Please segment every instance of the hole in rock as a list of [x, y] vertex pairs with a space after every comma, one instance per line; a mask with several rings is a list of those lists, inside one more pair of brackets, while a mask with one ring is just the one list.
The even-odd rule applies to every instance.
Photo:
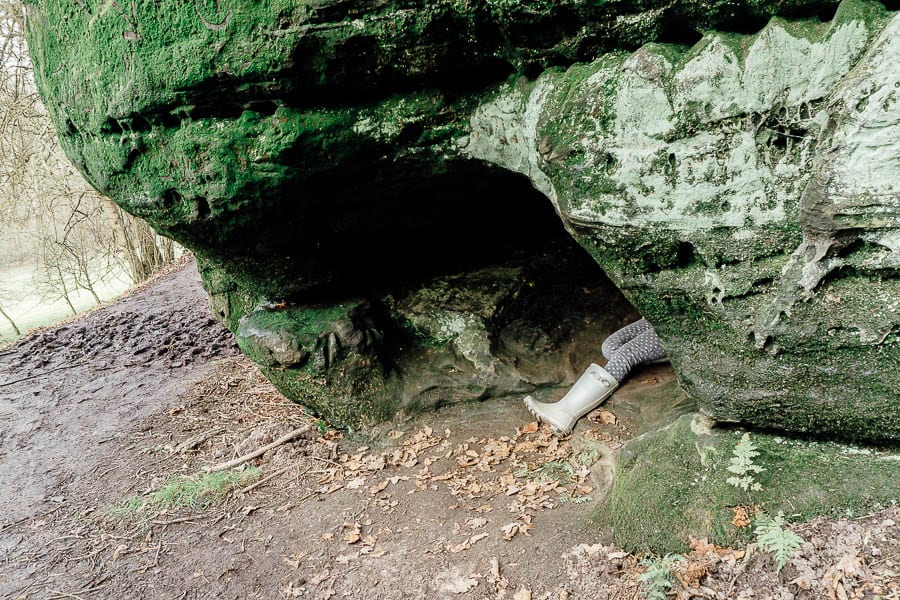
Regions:
[[210, 216], [211, 210], [209, 202], [205, 197], [201, 196], [197, 196], [195, 199], [196, 213], [198, 219], [204, 219]]
[[839, 3], [829, 4], [810, 3], [805, 5], [801, 4], [780, 13], [780, 16], [791, 19], [811, 19], [815, 18], [824, 23], [832, 20], [836, 14]]
[[269, 116], [274, 114], [278, 108], [278, 103], [268, 100], [253, 100], [248, 102], [244, 106], [244, 110], [255, 112], [259, 114]]
[[723, 20], [715, 26], [718, 31], [748, 35], [756, 34], [764, 28], [768, 23], [770, 19], [770, 15], [738, 12], [736, 11], [730, 17], [723, 18]]
[[[319, 181], [288, 191], [266, 221], [266, 230], [257, 234], [253, 251], [290, 260], [275, 259], [284, 290], [294, 282], [302, 282], [283, 300], [300, 305], [331, 305], [366, 297], [378, 302], [388, 294], [400, 303], [424, 289], [438, 290], [424, 295], [443, 303], [448, 298], [465, 297], [463, 310], [471, 310], [470, 298], [488, 298], [498, 353], [508, 352], [511, 362], [555, 352], [558, 365], [562, 349], [573, 343], [590, 347], [576, 363], [579, 369], [600, 358], [599, 345], [607, 334], [640, 317], [593, 259], [569, 234], [549, 199], [521, 175], [473, 161], [451, 163], [445, 173], [421, 175], [413, 169], [393, 168], [388, 172], [359, 170], [328, 174]], [[539, 380], [540, 366], [535, 366], [535, 380]]]
[[692, 46], [699, 42], [703, 36], [690, 22], [685, 16], [677, 14], [672, 14], [663, 19], [655, 41], [660, 43]]
[[680, 268], [684, 268], [694, 263], [697, 259], [694, 246], [690, 242], [684, 241], [680, 241], [677, 247], [676, 258], [676, 265]]

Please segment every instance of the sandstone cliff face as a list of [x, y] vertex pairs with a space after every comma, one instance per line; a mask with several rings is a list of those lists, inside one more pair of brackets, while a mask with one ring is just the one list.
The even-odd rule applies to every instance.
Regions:
[[[96, 187], [196, 252], [214, 309], [281, 388], [331, 418], [352, 426], [439, 404], [439, 394], [456, 401], [519, 392], [548, 382], [565, 383], [585, 360], [539, 364], [540, 354], [565, 355], [563, 339], [531, 334], [555, 328], [518, 300], [539, 281], [548, 303], [562, 294], [568, 312], [584, 316], [580, 325], [555, 312], [572, 339], [599, 341], [602, 331], [585, 329], [585, 306], [612, 325], [626, 318], [627, 306], [610, 315], [595, 303], [578, 303], [577, 284], [561, 292], [562, 280], [522, 269], [549, 244], [565, 243], [546, 224], [554, 206], [566, 228], [658, 330], [684, 387], [715, 419], [861, 439], [900, 439], [900, 71], [900, 18], [877, 2], [600, 3], [577, 1], [268, 1], [122, 2], [30, 0], [28, 34], [40, 86], [68, 154]], [[464, 304], [441, 303], [448, 285], [465, 288]], [[425, 383], [408, 374], [439, 362]]]

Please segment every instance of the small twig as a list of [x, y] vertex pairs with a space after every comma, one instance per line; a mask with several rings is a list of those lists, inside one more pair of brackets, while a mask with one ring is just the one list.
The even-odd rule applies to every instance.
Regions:
[[330, 464], [343, 470], [344, 468], [342, 465], [332, 460], [320, 457], [312, 456], [308, 456], [304, 458], [306, 458], [323, 462]]
[[39, 518], [35, 516], [28, 516], [11, 523], [4, 525], [0, 530], [0, 534], [19, 525], [29, 520]]
[[65, 365], [46, 371], [26, 377], [11, 381], [0, 383], [0, 387], [4, 387], [45, 376], [57, 371], [86, 365], [88, 362], [81, 362], [68, 365]]
[[82, 596], [77, 594], [85, 594], [94, 592], [102, 588], [106, 584], [102, 584], [88, 588], [84, 588], [75, 593], [67, 593], [52, 589], [48, 590], [54, 595], [46, 597], [46, 600], [60, 600], [63, 598], [72, 598], [78, 600], [83, 600]]
[[308, 431], [309, 427], [297, 429], [277, 439], [271, 443], [261, 447], [254, 451], [242, 456], [226, 462], [204, 468], [204, 472], [211, 473], [226, 470], [240, 465], [264, 454], [269, 450], [293, 440], [297, 438]]
[[288, 466], [278, 470], [271, 474], [244, 488], [240, 490], [239, 489], [240, 493], [247, 493], [260, 486], [283, 474], [289, 470], [292, 466]]
[[15, 522], [9, 523], [0, 528], [0, 533], [6, 532], [6, 531], [18, 526], [30, 520], [36, 520], [48, 515], [56, 510], [55, 508], [54, 510], [48, 511], [34, 515], [24, 517]]
[[64, 598], [72, 598], [76, 600], [83, 600], [82, 597], [75, 594], [62, 592], [55, 590], [51, 589], [47, 591], [50, 591], [53, 595], [47, 597], [46, 600], [60, 600]]
[[198, 521], [196, 520], [207, 518], [206, 516], [202, 515], [191, 515], [193, 516], [188, 516], [165, 521], [155, 520], [150, 521], [152, 524], [165, 526], [180, 523]]
[[178, 444], [175, 448], [173, 453], [177, 454], [181, 454], [189, 450], [192, 450], [209, 439], [226, 431], [225, 427], [218, 427], [208, 431], [192, 436]]
[[315, 493], [317, 492], [313, 491], [308, 493], [294, 502], [294, 506], [298, 506], [299, 504], [313, 496], [317, 494]]

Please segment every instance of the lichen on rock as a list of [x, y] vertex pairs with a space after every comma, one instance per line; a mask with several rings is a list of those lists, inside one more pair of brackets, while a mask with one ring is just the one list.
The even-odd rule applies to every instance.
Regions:
[[[900, 21], [876, 3], [843, 1], [831, 22], [773, 20], [755, 35], [709, 34], [691, 48], [649, 44], [630, 54], [608, 54], [589, 64], [545, 73], [532, 84], [510, 83], [497, 96], [475, 110], [466, 153], [527, 175], [555, 204], [567, 226], [657, 330], [685, 387], [713, 418], [793, 431], [826, 433], [852, 439], [897, 439], [900, 434], [900, 323], [896, 236], [900, 228], [900, 162], [900, 103], [897, 98]], [[503, 142], [511, 131], [521, 141], [514, 152]]]

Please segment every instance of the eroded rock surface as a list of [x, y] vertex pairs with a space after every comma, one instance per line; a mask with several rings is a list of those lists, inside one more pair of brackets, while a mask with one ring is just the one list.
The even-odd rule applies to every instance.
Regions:
[[[536, 340], [560, 323], [569, 340], [603, 336], [583, 323], [588, 310], [609, 322], [613, 294], [601, 304], [562, 302], [567, 314], [531, 308], [540, 317], [512, 334], [497, 321], [505, 302], [529, 289], [523, 268], [560, 240], [551, 207], [642, 315], [653, 321], [685, 388], [715, 419], [861, 439], [900, 439], [900, 36], [900, 18], [882, 3], [866, 1], [606, 3], [584, 2], [275, 1], [122, 2], [29, 0], [28, 33], [40, 87], [69, 156], [99, 190], [196, 251], [214, 310], [284, 391], [340, 423], [357, 424], [450, 401], [489, 397], [571, 378], [558, 374], [579, 361], [542, 361]], [[540, 276], [546, 307], [558, 296], [577, 301], [578, 285]], [[571, 342], [557, 335], [547, 353], [555, 356]], [[454, 305], [449, 289], [465, 287], [465, 306]], [[578, 262], [576, 247], [559, 259]]]
[[[900, 19], [873, 3], [844, 2], [830, 22], [773, 20], [755, 35], [709, 34], [691, 48], [649, 44], [631, 54], [609, 54], [589, 64], [547, 73], [531, 84], [511, 84], [475, 112], [467, 152], [528, 175], [554, 203], [571, 230], [658, 331], [688, 392], [716, 419], [805, 432], [827, 432], [847, 437], [896, 439], [900, 433], [900, 278], [900, 177]], [[521, 140], [516, 147], [502, 145], [512, 135]]]

